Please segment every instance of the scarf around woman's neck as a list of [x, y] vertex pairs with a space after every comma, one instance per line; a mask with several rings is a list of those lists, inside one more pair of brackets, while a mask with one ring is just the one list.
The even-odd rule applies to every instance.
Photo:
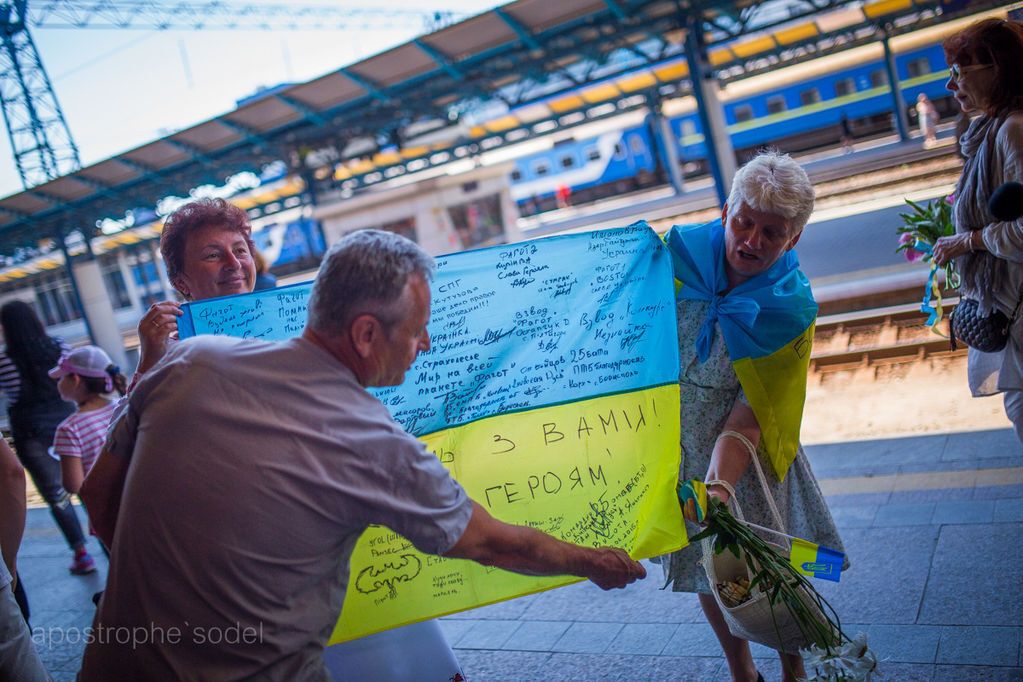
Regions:
[[795, 251], [788, 251], [768, 270], [729, 290], [725, 267], [723, 226], [720, 220], [700, 226], [674, 226], [663, 238], [671, 254], [678, 299], [710, 301], [710, 307], [697, 337], [697, 357], [702, 363], [709, 354], [715, 324], [719, 326], [737, 376], [761, 428], [761, 439], [774, 472], [781, 481], [798, 452], [800, 427], [805, 398], [807, 376], [817, 308], [807, 278], [800, 270]]
[[[1004, 180], [1001, 157], [996, 148], [996, 139], [1005, 117], [984, 114], [974, 119], [966, 132], [960, 139], [960, 144], [965, 160], [962, 174], [956, 186], [953, 213], [957, 233], [965, 233], [982, 229], [997, 220], [989, 211], [988, 204], [991, 195]], [[993, 301], [990, 297], [993, 283], [1004, 281], [1007, 274], [1006, 263], [984, 250], [968, 253], [955, 260], [961, 276], [963, 292], [978, 299], [983, 310], [989, 308]]]

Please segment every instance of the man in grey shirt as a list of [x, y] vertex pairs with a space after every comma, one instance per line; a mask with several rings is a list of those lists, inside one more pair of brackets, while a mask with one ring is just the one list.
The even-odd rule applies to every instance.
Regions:
[[398, 385], [419, 352], [429, 348], [431, 258], [410, 241], [387, 232], [362, 231], [345, 238], [327, 253], [315, 282], [304, 335], [283, 344], [205, 336], [178, 344], [133, 390], [82, 492], [101, 538], [112, 546], [110, 573], [91, 642], [83, 660], [82, 679], [326, 679], [321, 653], [340, 611], [348, 581], [350, 555], [360, 534], [370, 524], [384, 525], [403, 535], [422, 551], [532, 574], [570, 574], [589, 578], [604, 589], [623, 586], [645, 576], [644, 568], [619, 549], [592, 549], [565, 543], [538, 531], [497, 521], [468, 497], [434, 455], [399, 426], [365, 387]]

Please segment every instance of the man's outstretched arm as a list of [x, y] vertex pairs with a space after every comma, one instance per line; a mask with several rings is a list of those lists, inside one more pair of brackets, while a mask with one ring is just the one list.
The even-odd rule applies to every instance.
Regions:
[[644, 566], [630, 558], [624, 550], [617, 548], [587, 548], [562, 541], [535, 529], [505, 523], [494, 518], [477, 503], [473, 501], [473, 512], [465, 531], [458, 541], [444, 556], [450, 558], [470, 559], [482, 564], [529, 575], [573, 575], [587, 578], [603, 589], [621, 588], [647, 575]]

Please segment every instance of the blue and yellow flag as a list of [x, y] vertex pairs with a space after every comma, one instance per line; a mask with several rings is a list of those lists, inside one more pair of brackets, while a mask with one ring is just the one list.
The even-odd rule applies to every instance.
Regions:
[[[427, 445], [473, 498], [500, 520], [534, 527], [579, 545], [623, 547], [636, 559], [677, 551], [686, 541], [676, 490], [680, 462], [677, 334], [670, 259], [658, 236], [644, 225], [591, 233], [562, 236], [439, 257], [432, 287], [431, 350], [420, 355], [401, 386], [374, 391], [399, 423]], [[524, 576], [468, 562], [423, 555], [402, 537], [383, 527], [370, 527], [359, 540], [351, 559], [350, 580], [341, 616], [330, 642], [339, 642], [381, 630], [575, 582], [578, 578]], [[202, 333], [281, 339], [298, 335], [304, 326], [309, 283], [246, 295], [188, 303], [178, 324], [181, 336]]]
[[692, 479], [685, 481], [680, 481], [677, 490], [684, 517], [696, 523], [702, 523], [707, 516], [709, 508], [707, 489], [706, 483], [698, 479]]
[[845, 555], [839, 551], [798, 538], [792, 538], [790, 558], [790, 564], [798, 571], [804, 575], [820, 579], [839, 582]]
[[734, 369], [761, 428], [761, 438], [772, 468], [779, 480], [783, 480], [798, 451], [800, 428], [806, 393], [806, 382], [817, 310], [807, 277], [799, 270], [798, 258], [793, 250], [788, 251], [768, 270], [729, 290], [724, 255], [724, 229], [720, 220], [703, 225], [674, 227], [665, 234], [664, 240], [671, 252], [678, 299], [711, 301], [710, 310], [697, 339], [698, 357], [703, 361], [709, 354], [715, 323], [720, 326]]

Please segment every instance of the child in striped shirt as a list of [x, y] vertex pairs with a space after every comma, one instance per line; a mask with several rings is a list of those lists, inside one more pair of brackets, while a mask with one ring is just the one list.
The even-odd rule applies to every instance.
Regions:
[[115, 405], [107, 396], [115, 390], [123, 397], [126, 389], [126, 379], [103, 350], [95, 346], [83, 346], [63, 356], [58, 366], [49, 371], [49, 376], [58, 381], [57, 387], [61, 397], [77, 405], [77, 411], [60, 423], [55, 432], [53, 454], [60, 459], [64, 487], [70, 494], [77, 494], [85, 477], [92, 467], [104, 443]]

